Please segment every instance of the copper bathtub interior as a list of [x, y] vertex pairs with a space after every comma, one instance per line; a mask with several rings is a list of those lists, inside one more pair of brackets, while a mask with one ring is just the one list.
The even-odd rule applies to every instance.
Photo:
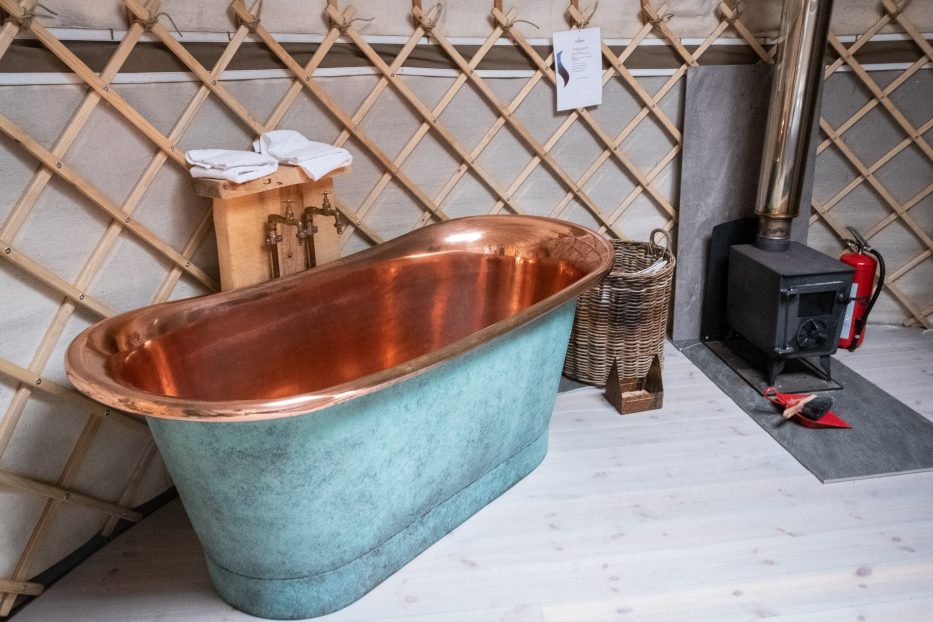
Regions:
[[76, 384], [87, 386], [106, 377], [112, 390], [94, 393], [103, 402], [121, 387], [132, 393], [193, 402], [258, 402], [319, 393], [393, 370], [453, 348], [466, 349], [496, 336], [511, 323], [541, 314], [578, 294], [611, 266], [611, 252], [601, 239], [581, 227], [548, 219], [483, 217], [460, 220], [417, 231], [375, 248], [303, 274], [228, 293], [147, 308], [108, 320], [87, 332], [81, 346], [69, 354], [69, 368]]

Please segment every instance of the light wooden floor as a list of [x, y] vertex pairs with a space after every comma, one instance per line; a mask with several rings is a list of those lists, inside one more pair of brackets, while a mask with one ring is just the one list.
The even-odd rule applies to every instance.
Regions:
[[[604, 620], [723, 621], [774, 618], [785, 622], [870, 621], [933, 621], [933, 472], [822, 485], [683, 357], [670, 348], [664, 373], [665, 409], [621, 418], [589, 389], [560, 396], [552, 425], [550, 454], [537, 471], [353, 605], [321, 621], [403, 620], [411, 622], [596, 622]], [[15, 622], [100, 621], [232, 621], [253, 619], [226, 606], [210, 589], [198, 546], [178, 502], [173, 502], [112, 543], [26, 608]], [[871, 327], [866, 346], [856, 354], [842, 354], [843, 361], [933, 420], [933, 335], [914, 330]]]

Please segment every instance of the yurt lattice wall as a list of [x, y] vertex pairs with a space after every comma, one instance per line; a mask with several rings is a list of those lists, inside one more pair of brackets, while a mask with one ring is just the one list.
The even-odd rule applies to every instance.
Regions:
[[[270, 32], [258, 5], [208, 3], [232, 22], [210, 64], [194, 53], [157, 1], [123, 0], [129, 18], [99, 69], [83, 59], [73, 31], [52, 27], [57, 16], [34, 0], [0, 0], [8, 17], [0, 30], [0, 67], [17, 42], [56, 61], [57, 73], [0, 85], [0, 293], [0, 517], [0, 615], [8, 614], [18, 597], [40, 594], [45, 585], [32, 579], [96, 534], [111, 535], [120, 520], [140, 520], [136, 506], [170, 486], [144, 423], [89, 401], [69, 387], [63, 371], [63, 351], [78, 330], [128, 308], [217, 290], [217, 270], [208, 203], [191, 192], [183, 151], [196, 147], [246, 148], [257, 133], [287, 127], [350, 149], [356, 161], [348, 179], [337, 179], [337, 206], [351, 224], [341, 239], [347, 254], [437, 220], [477, 213], [532, 213], [572, 219], [614, 237], [644, 239], [654, 227], [676, 229], [684, 75], [689, 68], [706, 62], [726, 39], [741, 46], [747, 62], [772, 63], [773, 41], [755, 36], [741, 5], [702, 3], [710, 27], [701, 37], [682, 39], [676, 30], [678, 7], [644, 1], [626, 17], [637, 25], [631, 38], [604, 43], [604, 105], [557, 115], [552, 110], [554, 76], [547, 47], [532, 37], [537, 12], [489, 2], [489, 32], [468, 45], [448, 34], [452, 27], [439, 6], [391, 3], [409, 18], [409, 30], [388, 50], [367, 33], [366, 5], [322, 4], [321, 37], [310, 39]], [[811, 244], [836, 254], [852, 223], [889, 255], [889, 276], [880, 313], [885, 320], [931, 327], [933, 153], [929, 145], [932, 47], [902, 4], [883, 0], [864, 32], [829, 37], [836, 59], [829, 66], [811, 222]], [[888, 36], [908, 45], [910, 60], [878, 69], [859, 59], [870, 43]], [[181, 70], [143, 78], [127, 68], [141, 49], [155, 41]], [[274, 61], [275, 69], [255, 72], [228, 69], [248, 44]], [[574, 2], [562, 8], [569, 26], [603, 26], [601, 12]], [[525, 64], [508, 70], [486, 69], [487, 59], [506, 48]], [[632, 59], [648, 48], [664, 50], [668, 58], [659, 70]], [[865, 126], [883, 126], [888, 144], [866, 139]], [[441, 68], [420, 67], [414, 60], [427, 47]], [[342, 70], [337, 50], [356, 63], [351, 72]], [[928, 105], [915, 105], [920, 92]]]

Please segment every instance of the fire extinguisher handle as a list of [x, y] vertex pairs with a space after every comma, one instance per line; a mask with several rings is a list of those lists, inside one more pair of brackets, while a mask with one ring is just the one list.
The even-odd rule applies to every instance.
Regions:
[[[879, 271], [877, 285], [863, 315], [855, 321], [855, 334], [849, 349], [854, 352], [861, 340], [861, 335], [864, 328], [867, 323], [869, 315], [878, 299], [880, 295], [884, 285], [886, 274], [886, 267], [881, 253], [871, 247], [867, 247], [867, 251], [874, 255], [878, 262]], [[857, 233], [850, 227], [850, 231], [857, 235]]]

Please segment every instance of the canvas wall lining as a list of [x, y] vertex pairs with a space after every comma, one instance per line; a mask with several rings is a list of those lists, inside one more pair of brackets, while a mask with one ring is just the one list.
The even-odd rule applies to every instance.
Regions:
[[[483, 45], [452, 46], [443, 27], [406, 5], [406, 44], [371, 45], [345, 9], [323, 4], [328, 20], [313, 12], [325, 37], [315, 46], [283, 45], [238, 1], [231, 6], [242, 18], [222, 47], [194, 53], [162, 23], [152, 22], [150, 33], [161, 41], [158, 57], [195, 78], [194, 82], [118, 84], [116, 78], [156, 48], [140, 41], [146, 30], [147, 8], [132, 0], [126, 6], [140, 14], [120, 42], [90, 51], [52, 35], [40, 13], [28, 20], [15, 0], [0, 0], [11, 17], [0, 30], [0, 65], [27, 49], [40, 67], [72, 73], [81, 84], [0, 87], [0, 257], [0, 322], [0, 515], [14, 527], [0, 542], [0, 613], [8, 612], [18, 596], [42, 591], [30, 579], [98, 531], [111, 532], [118, 517], [135, 517], [131, 507], [163, 490], [168, 483], [145, 428], [135, 419], [91, 404], [68, 387], [61, 364], [64, 347], [77, 332], [99, 318], [140, 305], [202, 293], [216, 288], [216, 261], [207, 201], [194, 196], [181, 158], [184, 150], [197, 147], [246, 148], [257, 133], [275, 127], [296, 129], [312, 137], [348, 147], [355, 157], [352, 175], [335, 180], [338, 206], [352, 224], [342, 239], [347, 254], [439, 219], [477, 213], [534, 213], [571, 219], [615, 236], [642, 239], [656, 226], [672, 230], [676, 224], [683, 78], [690, 66], [715, 61], [715, 41], [727, 35], [744, 39], [743, 58], [770, 62], [773, 46], [757, 38], [729, 3], [703, 5], [703, 43], [687, 47], [659, 6], [647, 3], [627, 47], [604, 47], [604, 104], [596, 109], [554, 114], [549, 50], [529, 43], [522, 5], [488, 13]], [[932, 293], [930, 109], [931, 48], [907, 14], [887, 0], [862, 37], [847, 43], [833, 36], [825, 105], [810, 240], [829, 253], [839, 253], [846, 224], [855, 224], [891, 257], [892, 279], [877, 312], [880, 319], [930, 325]], [[903, 70], [871, 74], [863, 70], [873, 35], [893, 28], [908, 35], [913, 54]], [[509, 64], [524, 59], [525, 78], [491, 79], [475, 71], [497, 50], [506, 39]], [[224, 73], [254, 58], [288, 71], [289, 78], [225, 81]], [[659, 40], [670, 76], [634, 77], [647, 39]], [[349, 56], [374, 73], [342, 78], [321, 77], [314, 71]], [[404, 76], [399, 69], [419, 62], [440, 63], [454, 74], [447, 77]], [[566, 8], [574, 19], [612, 28], [603, 9], [588, 17], [572, 3]], [[183, 23], [181, 8], [174, 16], [183, 30], [203, 25]], [[420, 45], [430, 29], [431, 47]], [[217, 9], [229, 20], [227, 2]]]

